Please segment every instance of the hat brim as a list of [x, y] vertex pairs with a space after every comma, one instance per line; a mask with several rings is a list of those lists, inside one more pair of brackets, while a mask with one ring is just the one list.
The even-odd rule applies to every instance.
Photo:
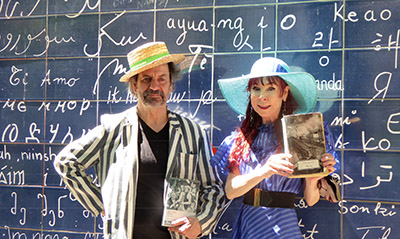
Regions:
[[171, 54], [158, 59], [143, 66], [137, 69], [133, 70], [129, 70], [125, 75], [121, 77], [119, 81], [122, 82], [128, 82], [131, 77], [149, 69], [160, 65], [165, 64], [172, 62], [175, 64], [177, 64], [181, 62], [185, 57], [185, 55], [181, 54]]
[[311, 74], [304, 72], [293, 72], [289, 73], [283, 73], [267, 75], [254, 75], [250, 74], [239, 77], [217, 80], [221, 91], [228, 104], [233, 110], [239, 114], [244, 115], [246, 114], [246, 110], [249, 102], [249, 93], [247, 90], [248, 83], [250, 79], [255, 78], [269, 76], [279, 76], [285, 81], [290, 88], [290, 91], [298, 106], [294, 113], [307, 113], [312, 111], [316, 105], [318, 92], [316, 83], [314, 78]]

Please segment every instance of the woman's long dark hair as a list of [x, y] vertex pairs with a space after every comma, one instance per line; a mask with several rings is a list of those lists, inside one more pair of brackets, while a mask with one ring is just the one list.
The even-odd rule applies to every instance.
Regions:
[[[251, 102], [251, 96], [249, 96], [249, 102], [247, 107], [245, 119], [242, 122], [241, 126], [237, 130], [238, 134], [235, 140], [233, 148], [230, 154], [228, 159], [230, 164], [228, 169], [232, 170], [239, 165], [244, 161], [248, 159], [250, 151], [250, 147], [256, 137], [258, 133], [258, 127], [262, 124], [262, 120], [261, 116], [252, 109]], [[278, 76], [271, 76], [264, 78], [256, 78], [250, 79], [247, 88], [249, 92], [254, 84], [259, 83], [264, 84], [262, 85], [273, 84], [279, 86], [280, 90], [280, 96], [282, 96], [285, 88], [288, 84]], [[292, 114], [297, 108], [297, 104], [289, 90], [289, 93], [285, 103], [284, 101], [282, 104], [280, 115], [274, 123], [275, 125], [280, 123], [280, 119], [282, 115], [283, 110], [285, 110], [285, 114]], [[253, 120], [251, 120], [251, 113], [252, 115]], [[279, 129], [279, 126], [274, 128]]]

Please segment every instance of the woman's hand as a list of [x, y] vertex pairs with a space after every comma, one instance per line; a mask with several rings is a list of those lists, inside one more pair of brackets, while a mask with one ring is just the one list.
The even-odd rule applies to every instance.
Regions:
[[[311, 206], [318, 202], [320, 197], [320, 195], [318, 185], [318, 181], [323, 177], [311, 177], [305, 179], [305, 184], [304, 195], [308, 205]], [[331, 173], [335, 171], [334, 165], [336, 164], [336, 160], [334, 159], [333, 155], [329, 153], [324, 153], [326, 154], [323, 154], [320, 160], [323, 164], [329, 171], [329, 173]]]
[[294, 165], [288, 160], [292, 158], [292, 154], [279, 153], [281, 154], [275, 154], [269, 157], [269, 158], [261, 168], [260, 170], [263, 172], [263, 177], [268, 178], [275, 174], [287, 177], [291, 175], [293, 173], [293, 169]]
[[[324, 164], [322, 165], [328, 169], [329, 173], [331, 173], [335, 171], [334, 165], [336, 164], [336, 161], [332, 154], [328, 153], [326, 153], [322, 155], [320, 161]], [[317, 184], [320, 179], [324, 177], [309, 177], [311, 178], [306, 178], [306, 182], [309, 186], [310, 184], [312, 185]]]
[[335, 171], [334, 165], [336, 164], [336, 161], [332, 154], [328, 153], [324, 153], [326, 154], [323, 154], [320, 160], [323, 164], [325, 168], [326, 167], [329, 171], [329, 173], [331, 173]]

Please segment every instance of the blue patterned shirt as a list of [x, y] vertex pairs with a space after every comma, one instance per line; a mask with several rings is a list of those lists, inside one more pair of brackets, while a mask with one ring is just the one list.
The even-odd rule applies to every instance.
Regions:
[[[294, 209], [283, 208], [254, 207], [241, 203], [232, 233], [232, 238], [241, 238], [246, 239], [251, 238], [286, 239], [303, 239], [302, 235], [298, 225], [298, 220], [297, 215]], [[278, 143], [273, 124], [268, 124], [259, 126], [259, 132], [251, 146], [250, 157], [243, 163], [239, 166], [240, 174], [246, 174], [250, 173], [255, 169], [266, 162], [271, 155], [277, 153]], [[299, 178], [289, 178], [278, 175], [274, 175], [263, 180], [255, 187], [265, 190], [279, 192], [288, 192], [298, 194], [302, 193], [303, 189], [303, 180]], [[228, 158], [237, 136], [237, 131], [226, 138], [220, 146], [212, 161], [212, 165], [216, 168], [224, 183], [229, 173], [229, 163]], [[326, 123], [324, 123], [326, 140], [327, 151], [337, 159], [333, 144], [333, 137]]]

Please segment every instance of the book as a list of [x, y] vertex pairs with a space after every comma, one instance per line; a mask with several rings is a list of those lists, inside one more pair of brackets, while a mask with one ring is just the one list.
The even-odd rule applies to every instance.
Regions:
[[325, 135], [323, 123], [323, 117], [321, 113], [315, 112], [317, 113], [295, 114], [283, 116], [281, 120], [282, 125], [282, 129], [284, 152], [292, 154], [291, 162], [295, 165], [293, 174], [288, 177], [293, 178], [316, 177], [323, 177], [328, 175], [329, 173], [328, 169], [324, 167], [320, 160], [322, 156], [326, 151], [325, 140]]
[[162, 222], [162, 226], [171, 227], [173, 221], [183, 217], [196, 216], [197, 207], [200, 184], [200, 181], [196, 180], [185, 179], [172, 177], [167, 180], [166, 191], [166, 197], [164, 203], [163, 215]]

